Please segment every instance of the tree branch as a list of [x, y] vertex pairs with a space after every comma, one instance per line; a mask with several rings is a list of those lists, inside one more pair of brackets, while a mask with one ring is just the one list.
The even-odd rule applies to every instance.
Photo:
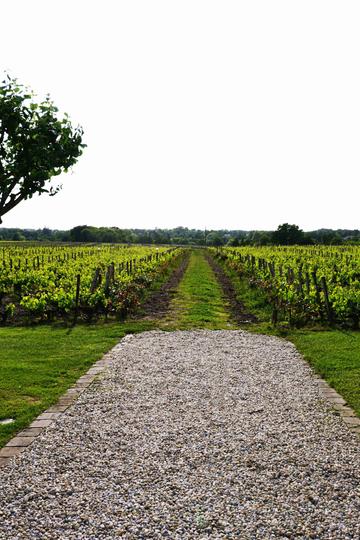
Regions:
[[[1, 195], [0, 208], [2, 208], [5, 204], [7, 198], [10, 197], [12, 191], [16, 186], [18, 183], [20, 179], [14, 179], [13, 177], [13, 180], [5, 190], [3, 191]], [[11, 180], [9, 177], [7, 180]]]
[[19, 193], [13, 197], [9, 202], [0, 207], [0, 217], [2, 216], [14, 208], [20, 201], [24, 199], [24, 195], [20, 193]]
[[5, 128], [2, 124], [2, 126], [0, 134], [0, 146], [1, 146], [4, 140], [5, 134]]

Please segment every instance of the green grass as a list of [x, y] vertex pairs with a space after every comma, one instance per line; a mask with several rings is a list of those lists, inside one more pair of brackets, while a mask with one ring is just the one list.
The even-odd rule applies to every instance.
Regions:
[[222, 293], [221, 287], [218, 283], [211, 268], [206, 260], [202, 250], [192, 250], [188, 267], [184, 275], [183, 279], [180, 283], [175, 297], [171, 304], [170, 312], [161, 325], [162, 328], [173, 329], [189, 329], [193, 328], [216, 329], [230, 329], [234, 327], [230, 320], [229, 312]]
[[14, 434], [25, 427], [41, 412], [56, 402], [59, 397], [98, 359], [121, 339], [126, 334], [152, 329], [152, 323], [139, 322], [128, 323], [100, 323], [92, 325], [79, 325], [72, 329], [61, 326], [45, 326], [0, 328], [0, 339], [2, 346], [0, 350], [0, 419], [11, 418], [16, 419], [14, 424], [0, 425], [0, 447], [4, 445]]
[[341, 394], [348, 403], [356, 412], [360, 417], [360, 332], [349, 331], [345, 332], [338, 330], [324, 331], [298, 330], [289, 333], [287, 339], [293, 342], [299, 351], [316, 371], [334, 388]]

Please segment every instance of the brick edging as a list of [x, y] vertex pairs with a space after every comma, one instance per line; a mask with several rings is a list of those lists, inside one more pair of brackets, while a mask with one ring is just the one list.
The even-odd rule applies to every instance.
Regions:
[[315, 379], [318, 384], [321, 396], [328, 401], [329, 401], [333, 408], [337, 412], [349, 429], [349, 430], [360, 438], [360, 419], [355, 412], [347, 403], [344, 398], [323, 379], [319, 375], [315, 375]]
[[77, 399], [80, 395], [112, 361], [112, 356], [109, 351], [102, 358], [95, 362], [87, 372], [79, 378], [73, 386], [72, 386], [61, 396], [56, 404], [50, 407], [33, 420], [31, 424], [6, 443], [3, 448], [0, 448], [0, 468], [8, 464], [10, 459], [24, 451], [40, 434], [45, 429], [64, 413]]

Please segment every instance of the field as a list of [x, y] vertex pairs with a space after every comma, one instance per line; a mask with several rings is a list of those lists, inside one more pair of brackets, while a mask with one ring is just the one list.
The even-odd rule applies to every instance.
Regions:
[[70, 246], [54, 245], [45, 246], [5, 244], [2, 248], [2, 263], [0, 263], [0, 293], [1, 315], [3, 323], [23, 321], [52, 321], [58, 319], [66, 320], [82, 317], [89, 321], [100, 315], [115, 315], [119, 318], [124, 318], [126, 314], [138, 305], [145, 291], [151, 284], [155, 276], [160, 273], [173, 257], [179, 255], [181, 250], [173, 248], [113, 245], [74, 245]]
[[272, 308], [272, 322], [276, 324], [280, 320], [285, 320], [292, 326], [302, 326], [315, 323], [342, 324], [358, 330], [360, 318], [360, 247], [327, 247], [323, 246], [307, 247], [297, 247], [226, 248], [212, 250], [216, 257], [223, 261], [239, 275], [244, 276], [252, 286], [262, 290]]

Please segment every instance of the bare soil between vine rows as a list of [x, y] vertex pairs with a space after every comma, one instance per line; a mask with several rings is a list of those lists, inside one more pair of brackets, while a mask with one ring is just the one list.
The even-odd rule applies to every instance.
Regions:
[[221, 266], [207, 253], [206, 253], [205, 257], [222, 288], [225, 298], [228, 300], [232, 317], [237, 324], [245, 324], [257, 322], [257, 317], [253, 314], [248, 312], [242, 302], [238, 300], [234, 286], [230, 278], [226, 274]]
[[156, 319], [165, 316], [169, 310], [170, 304], [172, 299], [176, 293], [176, 290], [183, 277], [189, 262], [190, 253], [186, 253], [179, 266], [175, 269], [166, 282], [162, 284], [159, 290], [150, 295], [141, 307], [139, 314], [133, 318], [140, 319]]

